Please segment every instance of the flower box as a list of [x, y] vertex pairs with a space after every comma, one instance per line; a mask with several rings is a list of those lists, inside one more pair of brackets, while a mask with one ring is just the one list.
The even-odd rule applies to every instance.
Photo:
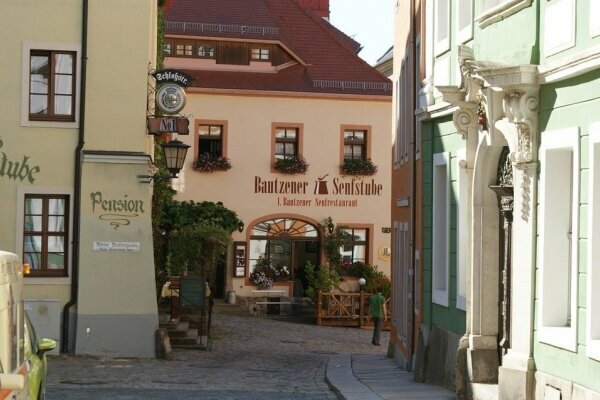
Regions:
[[344, 159], [344, 162], [342, 166], [342, 170], [343, 174], [350, 175], [374, 175], [377, 171], [377, 166], [372, 163], [371, 159]]
[[309, 164], [306, 161], [301, 154], [292, 158], [277, 159], [273, 165], [273, 169], [286, 174], [304, 174], [308, 169]]
[[230, 161], [227, 157], [215, 156], [211, 155], [207, 153], [204, 153], [199, 155], [197, 160], [193, 164], [195, 170], [205, 172], [224, 171], [230, 169], [231, 165]]

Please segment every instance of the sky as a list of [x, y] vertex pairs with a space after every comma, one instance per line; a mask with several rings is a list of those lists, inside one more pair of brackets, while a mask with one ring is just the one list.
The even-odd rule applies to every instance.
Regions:
[[339, 29], [358, 42], [364, 47], [358, 55], [372, 65], [393, 45], [393, 23], [394, 9], [396, 0], [330, 0], [330, 22]]

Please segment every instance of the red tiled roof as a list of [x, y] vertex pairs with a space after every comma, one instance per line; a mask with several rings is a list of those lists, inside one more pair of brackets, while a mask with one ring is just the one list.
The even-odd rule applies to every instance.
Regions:
[[[166, 29], [167, 35], [183, 35], [234, 38], [245, 40], [265, 39], [279, 41], [304, 62], [307, 66], [297, 65], [283, 69], [274, 74], [248, 72], [202, 71], [185, 71], [197, 78], [191, 85], [196, 87], [234, 89], [246, 89], [276, 91], [289, 91], [378, 95], [391, 95], [391, 84], [389, 80], [355, 54], [356, 49], [353, 43], [358, 44], [327, 22], [306, 10], [295, 0], [171, 0], [170, 7], [165, 14], [165, 19], [169, 24]], [[190, 23], [205, 24], [220, 24], [224, 27], [240, 26], [262, 28], [251, 32], [232, 29], [228, 32], [220, 32], [210, 25], [210, 32], [201, 32], [199, 24], [196, 30], [190, 31]], [[186, 22], [185, 31], [182, 24], [175, 26], [172, 22]]]

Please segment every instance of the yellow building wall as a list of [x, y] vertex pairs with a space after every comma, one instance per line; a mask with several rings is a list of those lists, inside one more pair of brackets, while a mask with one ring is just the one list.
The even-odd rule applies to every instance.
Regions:
[[[330, 216], [337, 225], [372, 224], [373, 241], [369, 245], [372, 256], [370, 261], [386, 274], [391, 275], [388, 257], [378, 258], [378, 248], [390, 246], [390, 233], [383, 233], [381, 228], [390, 226], [390, 113], [391, 99], [367, 100], [354, 98], [294, 97], [247, 95], [223, 95], [188, 91], [187, 104], [184, 113], [191, 116], [191, 135], [176, 137], [191, 146], [183, 170], [173, 182], [178, 200], [221, 201], [228, 208], [236, 212], [246, 224], [244, 232], [233, 232], [233, 240], [249, 241], [250, 222], [265, 216], [295, 214], [319, 222]], [[193, 167], [195, 148], [194, 121], [218, 120], [227, 122], [227, 157], [231, 159], [232, 168], [227, 171], [208, 173], [195, 171]], [[306, 174], [289, 175], [271, 172], [271, 149], [272, 123], [303, 124], [301, 153], [310, 165]], [[375, 175], [361, 177], [343, 176], [340, 172], [342, 145], [341, 129], [343, 125], [369, 126], [372, 132], [369, 138], [370, 156], [379, 169]], [[301, 182], [306, 188], [306, 194], [256, 193], [257, 177], [262, 181]], [[381, 194], [376, 196], [335, 194], [334, 183], [349, 183], [355, 181], [381, 185]], [[235, 290], [240, 296], [249, 296], [255, 286], [245, 284], [245, 278], [232, 278], [231, 264], [227, 272], [227, 290]], [[317, 200], [357, 200], [354, 207], [318, 206]], [[317, 180], [324, 177], [328, 181], [329, 195], [318, 195], [314, 193]], [[284, 206], [284, 199], [311, 201], [300, 206]]]

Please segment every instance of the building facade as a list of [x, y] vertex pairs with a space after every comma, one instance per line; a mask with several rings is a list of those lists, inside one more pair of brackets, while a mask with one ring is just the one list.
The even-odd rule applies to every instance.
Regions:
[[[431, 280], [424, 279], [423, 299], [431, 298], [431, 318], [458, 335], [464, 329], [464, 336], [450, 345], [458, 349], [454, 386], [460, 398], [541, 399], [574, 399], [598, 397], [598, 387], [597, 326], [595, 256], [597, 171], [596, 119], [599, 54], [598, 22], [600, 9], [593, 2], [566, 0], [449, 1], [439, 0], [426, 3], [425, 79], [420, 86], [428, 105], [422, 123], [423, 168], [424, 256], [431, 261]], [[447, 305], [436, 296], [445, 286], [449, 291]], [[445, 285], [435, 274], [450, 265]], [[424, 326], [429, 314], [424, 306]], [[429, 235], [432, 251], [427, 251]]]
[[149, 72], [156, 59], [156, 2], [151, 0], [112, 1], [84, 0], [67, 0], [60, 2], [31, 1], [25, 2], [2, 2], [0, 14], [10, 16], [0, 25], [3, 59], [0, 71], [4, 77], [1, 91], [0, 132], [0, 248], [19, 254], [31, 270], [25, 279], [26, 308], [34, 323], [39, 322], [38, 332], [59, 342], [63, 352], [109, 356], [154, 357], [154, 331], [158, 328], [151, 231], [151, 186], [137, 182], [136, 175], [148, 173], [154, 141], [145, 133]]
[[[336, 227], [343, 227], [353, 240], [343, 250], [344, 263], [363, 262], [377, 265], [380, 270], [389, 275], [389, 215], [390, 183], [388, 150], [390, 125], [391, 84], [388, 79], [358, 58], [359, 45], [316, 14], [293, 1], [254, 0], [222, 2], [173, 2], [166, 13], [165, 66], [184, 71], [195, 79], [187, 90], [187, 102], [183, 113], [190, 116], [193, 126], [189, 137], [181, 139], [191, 146], [191, 154], [174, 185], [179, 200], [220, 201], [246, 223], [240, 232], [235, 232], [223, 275], [214, 285], [226, 292], [235, 291], [238, 297], [250, 297], [257, 286], [250, 278], [255, 266], [267, 262], [281, 273], [273, 286], [288, 296], [301, 296], [307, 284], [304, 269], [308, 262], [314, 265], [326, 263], [322, 245], [324, 220], [330, 217]], [[225, 159], [231, 165], [211, 168], [209, 160]], [[353, 162], [363, 170], [343, 169]], [[367, 164], [375, 164], [376, 171], [363, 169]]]

